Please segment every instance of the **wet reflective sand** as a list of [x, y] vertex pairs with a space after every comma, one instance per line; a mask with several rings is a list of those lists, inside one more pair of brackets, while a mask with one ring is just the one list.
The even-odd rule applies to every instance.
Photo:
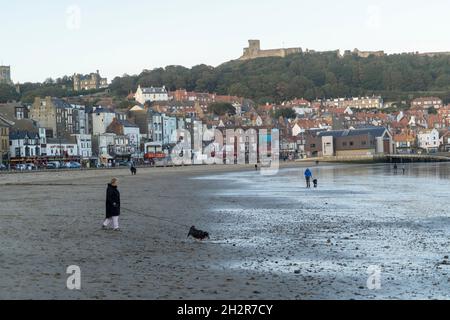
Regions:
[[[247, 249], [248, 255], [222, 262], [231, 268], [281, 274], [295, 274], [293, 280], [309, 289], [311, 298], [361, 299], [366, 298], [449, 298], [450, 266], [446, 264], [450, 249], [450, 215], [448, 211], [450, 164], [399, 164], [397, 172], [392, 165], [356, 165], [312, 166], [313, 174], [320, 181], [317, 189], [306, 189], [302, 169], [284, 169], [275, 177], [263, 177], [253, 172], [229, 174], [208, 177], [214, 184], [220, 181], [224, 188], [210, 192], [222, 199], [215, 209], [222, 215], [228, 231], [232, 230], [233, 236], [228, 238], [224, 232], [222, 241]], [[372, 265], [382, 269], [380, 290], [367, 290], [368, 269]]]

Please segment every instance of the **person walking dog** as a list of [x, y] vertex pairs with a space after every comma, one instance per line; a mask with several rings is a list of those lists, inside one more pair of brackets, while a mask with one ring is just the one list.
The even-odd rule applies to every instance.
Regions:
[[311, 170], [309, 168], [305, 171], [304, 176], [305, 174], [306, 184], [307, 188], [311, 188], [311, 184], [312, 174]]
[[106, 218], [103, 224], [102, 229], [106, 231], [111, 224], [114, 231], [120, 231], [119, 223], [120, 209], [120, 193], [118, 189], [118, 178], [113, 178], [107, 188], [106, 197]]

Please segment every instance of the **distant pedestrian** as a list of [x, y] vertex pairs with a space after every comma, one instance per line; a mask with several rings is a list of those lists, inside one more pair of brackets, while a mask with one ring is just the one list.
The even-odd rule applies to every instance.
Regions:
[[137, 169], [133, 161], [131, 161], [130, 164], [130, 170], [132, 175], [137, 175]]
[[306, 181], [306, 184], [307, 188], [311, 188], [311, 184], [312, 174], [311, 170], [309, 168], [307, 169], [306, 169], [305, 173], [304, 173]]
[[258, 164], [255, 164], [255, 171], [258, 171]]
[[397, 164], [395, 164], [394, 167], [394, 173], [397, 174], [398, 168]]
[[406, 171], [406, 169], [404, 165], [402, 168], [403, 175], [405, 175]]
[[103, 230], [107, 230], [111, 223], [114, 231], [120, 231], [119, 223], [120, 209], [120, 193], [118, 189], [118, 179], [113, 178], [107, 188], [106, 199], [106, 218], [103, 224]]

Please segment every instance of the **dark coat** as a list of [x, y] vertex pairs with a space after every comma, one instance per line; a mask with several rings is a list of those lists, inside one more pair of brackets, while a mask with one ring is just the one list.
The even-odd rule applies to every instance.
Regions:
[[111, 184], [108, 184], [107, 192], [106, 197], [106, 218], [111, 218], [116, 216], [120, 216], [120, 193], [116, 186], [112, 186]]

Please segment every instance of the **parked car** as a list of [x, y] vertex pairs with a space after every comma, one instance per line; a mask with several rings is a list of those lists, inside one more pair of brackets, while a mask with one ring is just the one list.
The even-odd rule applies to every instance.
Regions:
[[69, 169], [79, 169], [81, 168], [81, 164], [77, 162], [69, 162], [65, 164], [65, 167]]
[[47, 169], [59, 169], [61, 166], [60, 162], [56, 161], [52, 161], [52, 162], [47, 163]]
[[4, 171], [8, 170], [7, 166], [3, 164], [0, 164], [0, 171]]
[[37, 170], [37, 167], [33, 164], [26, 164], [26, 170], [30, 171]]
[[23, 171], [27, 170], [27, 165], [25, 164], [18, 164], [15, 166], [15, 170], [19, 171]]
[[119, 161], [118, 164], [118, 166], [123, 167], [129, 166], [129, 163], [131, 162], [127, 161], [121, 160], [123, 161]]

